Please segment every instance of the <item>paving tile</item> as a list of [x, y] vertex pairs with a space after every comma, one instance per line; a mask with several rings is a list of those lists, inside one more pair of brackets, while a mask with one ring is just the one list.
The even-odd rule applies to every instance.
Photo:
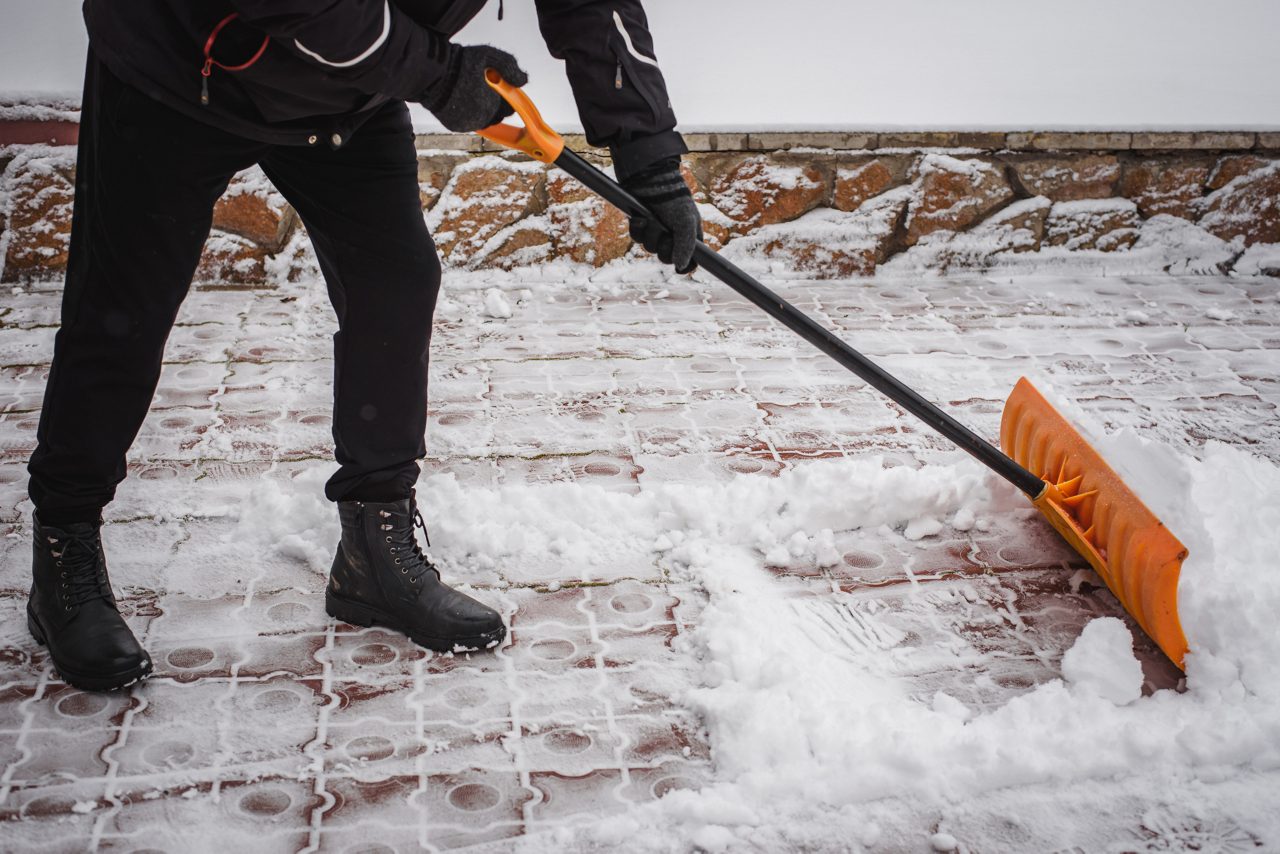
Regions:
[[597, 769], [578, 775], [561, 774], [553, 771], [530, 773], [530, 785], [541, 798], [530, 807], [530, 819], [533, 826], [565, 821], [577, 815], [588, 814], [595, 818], [604, 817], [624, 811], [629, 806], [621, 794], [626, 785], [624, 778], [625, 771], [620, 769]]
[[316, 657], [319, 664], [328, 666], [332, 680], [377, 683], [400, 680], [413, 675], [420, 664], [433, 657], [432, 653], [417, 646], [401, 635], [379, 629], [363, 629], [352, 627], [353, 631], [340, 631], [334, 635], [332, 643], [317, 650]]
[[417, 767], [420, 773], [433, 775], [450, 774], [462, 774], [481, 769], [502, 772], [515, 770], [515, 756], [511, 745], [512, 729], [510, 722], [492, 721], [465, 726], [449, 723], [425, 724], [421, 738], [425, 748], [418, 760]]
[[133, 838], [148, 845], [178, 850], [199, 840], [217, 839], [219, 847], [238, 847], [245, 850], [295, 851], [305, 847], [310, 834], [310, 815], [323, 802], [309, 783], [290, 779], [268, 778], [248, 781], [224, 780], [215, 789], [207, 783], [170, 792], [147, 786], [123, 790], [118, 796], [121, 802], [120, 809], [109, 819], [105, 837]]
[[423, 788], [411, 795], [411, 803], [429, 815], [428, 843], [448, 849], [517, 836], [523, 832], [524, 808], [536, 795], [521, 784], [519, 775], [514, 771], [476, 769], [454, 773], [430, 774], [425, 777]]
[[543, 670], [527, 667], [516, 671], [513, 682], [517, 694], [512, 704], [513, 716], [523, 723], [541, 726], [545, 722], [556, 723], [608, 716], [610, 707], [607, 690], [617, 684], [601, 670], [583, 668], [571, 670]]

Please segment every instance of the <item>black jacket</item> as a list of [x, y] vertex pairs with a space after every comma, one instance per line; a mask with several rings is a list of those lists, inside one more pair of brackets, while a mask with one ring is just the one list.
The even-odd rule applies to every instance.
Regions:
[[[375, 109], [390, 100], [430, 101], [432, 85], [444, 78], [456, 48], [449, 40], [486, 5], [482, 0], [85, 0], [84, 11], [92, 49], [119, 78], [173, 109], [242, 136], [280, 144], [341, 146]], [[564, 60], [589, 143], [612, 148], [620, 179], [660, 159], [685, 152], [661, 73], [654, 61], [652, 41], [640, 0], [535, 0], [541, 32], [553, 56]]]

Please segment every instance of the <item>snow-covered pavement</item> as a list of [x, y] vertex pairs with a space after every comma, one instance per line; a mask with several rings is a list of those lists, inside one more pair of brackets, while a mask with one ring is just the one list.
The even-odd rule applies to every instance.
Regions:
[[[448, 273], [434, 341], [429, 452], [418, 493], [444, 575], [508, 614], [512, 639], [493, 655], [432, 656], [397, 636], [329, 621], [320, 594], [337, 536], [336, 515], [320, 494], [328, 470], [332, 314], [317, 281], [267, 291], [195, 289], [170, 340], [165, 373], [105, 533], [115, 588], [158, 668], [150, 682], [117, 696], [83, 694], [59, 683], [24, 626], [30, 552], [24, 464], [32, 446], [61, 292], [51, 286], [9, 296], [0, 319], [0, 607], [0, 848], [52, 850], [502, 850], [1247, 851], [1280, 849], [1280, 680], [1245, 661], [1183, 681], [1085, 566], [1016, 494], [722, 286], [631, 261], [594, 272], [556, 265], [512, 273]], [[1223, 471], [1244, 470], [1245, 451], [1261, 458], [1247, 487], [1280, 507], [1280, 284], [1274, 278], [1031, 278], [770, 283], [985, 436], [996, 436], [1002, 400], [1022, 374], [1049, 385], [1108, 431], [1122, 430]], [[1133, 632], [1142, 696], [1118, 625], [1095, 617], [1121, 618]], [[1274, 540], [1280, 525], [1262, 501], [1257, 527]]]

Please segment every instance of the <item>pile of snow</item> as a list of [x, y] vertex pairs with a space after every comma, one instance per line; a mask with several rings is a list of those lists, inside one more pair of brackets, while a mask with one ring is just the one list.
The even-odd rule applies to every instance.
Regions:
[[[1042, 199], [1022, 200], [965, 233], [937, 232], [908, 250], [890, 258], [879, 270], [880, 275], [940, 277], [952, 269], [989, 272], [994, 274], [1043, 275], [1047, 274], [1104, 275], [1148, 274], [1159, 271], [1176, 275], [1215, 275], [1231, 269], [1241, 275], [1263, 275], [1269, 269], [1280, 270], [1280, 262], [1265, 253], [1265, 245], [1259, 245], [1243, 266], [1236, 261], [1241, 249], [1217, 237], [1195, 223], [1163, 213], [1141, 222], [1133, 246], [1116, 251], [1049, 245], [1047, 240], [1036, 249], [1036, 239], [1030, 231], [1011, 225], [1011, 221], [1046, 202]], [[1132, 237], [1132, 229], [1124, 232]]]
[[1086, 626], [1076, 644], [1064, 655], [1061, 666], [1064, 680], [1079, 690], [1091, 692], [1118, 705], [1125, 705], [1140, 698], [1144, 679], [1141, 664], [1132, 653], [1133, 636], [1123, 621], [1113, 617], [1095, 619]]
[[[835, 460], [788, 470], [777, 477], [739, 477], [723, 483], [666, 483], [632, 494], [569, 482], [539, 484], [517, 483], [488, 489], [462, 483], [452, 474], [431, 475], [418, 482], [417, 495], [431, 529], [435, 556], [460, 568], [487, 568], [516, 559], [525, 562], [549, 558], [562, 565], [565, 579], [592, 578], [591, 567], [607, 567], [633, 556], [659, 557], [674, 574], [695, 578], [711, 590], [735, 590], [742, 586], [768, 589], [771, 582], [761, 567], [772, 560], [777, 565], [806, 560], [829, 566], [840, 558], [831, 545], [833, 530], [896, 529], [905, 537], [917, 538], [937, 533], [948, 524], [985, 527], [992, 484], [979, 465], [967, 461], [957, 466], [889, 467], [878, 457], [855, 460]], [[326, 472], [313, 469], [290, 481], [266, 480], [256, 488], [241, 519], [237, 539], [256, 542], [308, 561], [316, 571], [327, 570], [332, 554], [330, 548], [303, 549], [298, 545], [333, 524], [332, 507], [315, 495]]]
[[[1280, 609], [1280, 574], [1273, 569], [1280, 550], [1280, 467], [1225, 443], [1209, 442], [1200, 461], [1187, 459], [1128, 430], [1100, 438], [1098, 448], [1189, 549], [1179, 582], [1179, 616], [1191, 650], [1186, 660], [1187, 684], [1191, 692], [1218, 693], [1227, 698], [1258, 697], [1280, 702], [1280, 632], [1275, 630]], [[1280, 715], [1272, 722], [1280, 728]]]
[[1280, 277], [1280, 244], [1256, 244], [1246, 251], [1235, 264], [1234, 271], [1240, 276], [1256, 276], [1263, 275], [1275, 277]]
[[513, 315], [513, 310], [503, 291], [499, 288], [495, 287], [486, 290], [484, 298], [484, 314], [490, 318], [501, 319], [510, 319]]

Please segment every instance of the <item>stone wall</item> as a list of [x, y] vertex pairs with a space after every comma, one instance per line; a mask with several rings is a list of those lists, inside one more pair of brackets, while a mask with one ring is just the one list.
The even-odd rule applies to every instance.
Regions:
[[[868, 276], [883, 268], [938, 272], [992, 269], [1014, 256], [1128, 259], [1122, 269], [1154, 272], [1175, 267], [1166, 249], [1193, 245], [1197, 262], [1176, 267], [1176, 272], [1247, 272], [1280, 275], [1280, 134], [1247, 132], [887, 133], [690, 133], [684, 174], [701, 206], [709, 245], [814, 277]], [[420, 135], [419, 178], [423, 208], [446, 265], [461, 268], [509, 268], [553, 259], [600, 266], [633, 252], [624, 217], [562, 173], [499, 151], [473, 135]], [[3, 282], [56, 281], [65, 268], [74, 181], [74, 147], [13, 143], [0, 149], [0, 247], [4, 250]], [[297, 216], [256, 169], [239, 175], [215, 209], [214, 227], [196, 278], [233, 286], [260, 286], [312, 270]], [[570, 136], [570, 145], [605, 166], [608, 157]]]

